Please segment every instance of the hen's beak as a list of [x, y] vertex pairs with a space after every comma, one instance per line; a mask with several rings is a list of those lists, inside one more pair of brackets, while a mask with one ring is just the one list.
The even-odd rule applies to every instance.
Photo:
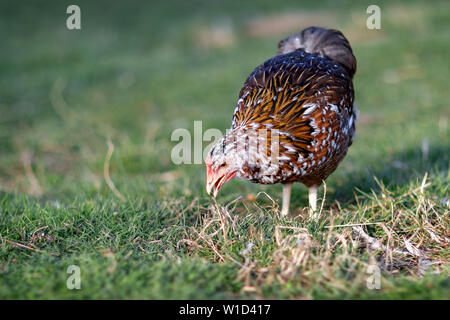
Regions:
[[211, 193], [214, 198], [217, 196], [218, 191], [220, 187], [219, 183], [219, 179], [220, 180], [224, 178], [222, 177], [218, 179], [214, 179], [214, 177], [211, 177], [211, 179], [208, 179], [206, 185], [206, 189], [207, 193], [211, 195]]
[[231, 174], [221, 175], [223, 176], [216, 177], [213, 175], [208, 175], [207, 177], [206, 190], [208, 194], [213, 194], [211, 195], [215, 198], [217, 196], [218, 192], [223, 184], [224, 183], [229, 180], [233, 178], [236, 174], [236, 172], [232, 172]]

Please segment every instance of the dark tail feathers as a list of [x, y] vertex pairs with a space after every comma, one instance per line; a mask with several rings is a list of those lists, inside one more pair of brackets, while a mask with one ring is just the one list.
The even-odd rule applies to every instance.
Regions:
[[340, 31], [332, 29], [327, 29], [320, 27], [309, 27], [300, 32], [292, 35], [287, 38], [279, 42], [278, 48], [278, 54], [283, 54], [291, 52], [298, 49], [302, 49], [309, 53], [316, 53], [333, 60], [344, 66], [352, 78], [356, 70], [356, 59], [353, 54], [351, 47], [348, 41]]

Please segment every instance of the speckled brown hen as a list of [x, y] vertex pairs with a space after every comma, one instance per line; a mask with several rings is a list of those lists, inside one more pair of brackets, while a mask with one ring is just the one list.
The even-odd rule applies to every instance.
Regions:
[[356, 69], [356, 61], [349, 43], [340, 31], [315, 27], [309, 27], [301, 32], [290, 36], [279, 43], [278, 54], [257, 67], [245, 81], [234, 113], [231, 130], [214, 145], [206, 159], [207, 179], [207, 192], [216, 195], [223, 183], [234, 177], [241, 177], [255, 183], [266, 184], [283, 183], [283, 200], [282, 215], [288, 214], [292, 182], [301, 182], [309, 188], [309, 200], [312, 211], [316, 210], [317, 188], [336, 168], [345, 155], [354, 138], [357, 112], [353, 105], [354, 93], [352, 79]]

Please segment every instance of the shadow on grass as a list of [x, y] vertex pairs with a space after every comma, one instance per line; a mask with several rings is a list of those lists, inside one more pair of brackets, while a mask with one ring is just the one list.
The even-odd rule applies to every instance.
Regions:
[[424, 154], [420, 146], [416, 148], [407, 150], [403, 152], [390, 155], [387, 155], [385, 159], [373, 159], [364, 169], [355, 171], [350, 171], [345, 178], [334, 182], [330, 185], [335, 190], [331, 197], [331, 201], [337, 200], [346, 203], [355, 203], [354, 191], [358, 195], [358, 189], [366, 193], [380, 189], [375, 178], [389, 188], [401, 187], [416, 179], [421, 181], [426, 173], [442, 175], [447, 173], [449, 166], [450, 144], [444, 144], [440, 145], [430, 145], [427, 154]]

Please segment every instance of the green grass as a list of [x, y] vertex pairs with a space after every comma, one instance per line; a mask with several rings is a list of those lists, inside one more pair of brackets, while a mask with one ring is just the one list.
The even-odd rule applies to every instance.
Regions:
[[[366, 7], [373, 2], [307, 2], [243, 1], [219, 2], [198, 1], [124, 2], [121, 6], [103, 2], [81, 1], [82, 30], [69, 32], [65, 25], [67, 1], [5, 1], [0, 4], [0, 114], [0, 298], [38, 299], [186, 299], [242, 298], [361, 299], [450, 299], [448, 264], [449, 211], [448, 202], [450, 137], [448, 125], [450, 94], [448, 84], [450, 41], [450, 7], [448, 2], [381, 2], [382, 30], [369, 30], [365, 27]], [[295, 185], [291, 204], [296, 217], [279, 218], [280, 185], [263, 186], [235, 180], [224, 186], [216, 204], [206, 195], [203, 165], [173, 165], [169, 154], [176, 143], [169, 140], [175, 128], [193, 129], [193, 120], [203, 120], [203, 128], [228, 129], [241, 85], [253, 68], [274, 54], [279, 39], [315, 22], [342, 30], [351, 42], [359, 64], [354, 82], [360, 115], [355, 142], [338, 170], [327, 180], [327, 193], [319, 222], [310, 221], [303, 209], [307, 204], [306, 187]], [[379, 240], [386, 250], [368, 250], [351, 226], [334, 226], [363, 223], [364, 234]], [[381, 290], [371, 290], [366, 287], [368, 265], [375, 264], [381, 268]], [[68, 290], [66, 285], [68, 265], [78, 265], [81, 270], [81, 290]], [[105, 181], [104, 170], [109, 140], [114, 146], [108, 173], [125, 201], [119, 199]], [[284, 21], [265, 31], [257, 27], [261, 21]], [[299, 23], [290, 23], [289, 14], [297, 16]]]

